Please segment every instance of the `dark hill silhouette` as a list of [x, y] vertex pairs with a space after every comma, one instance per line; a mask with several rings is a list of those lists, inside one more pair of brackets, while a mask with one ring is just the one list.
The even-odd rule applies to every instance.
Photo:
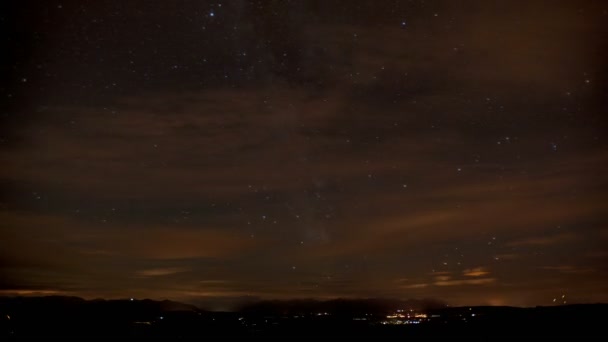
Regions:
[[[240, 311], [228, 313], [204, 311], [192, 305], [172, 301], [136, 300], [86, 300], [75, 297], [50, 296], [46, 297], [0, 297], [0, 340], [10, 337], [128, 337], [132, 336], [165, 337], [258, 337], [271, 336], [290, 337], [294, 336], [377, 337], [479, 337], [489, 340], [498, 337], [544, 337], [573, 338], [607, 336], [602, 323], [608, 309], [608, 304], [593, 304], [527, 308], [507, 307], [447, 307], [444, 303], [434, 300], [340, 299], [325, 301], [310, 300], [264, 301], [245, 305]], [[399, 309], [427, 312], [428, 318], [415, 324], [395, 325], [387, 322], [387, 315]]]
[[1, 334], [33, 335], [46, 336], [69, 335], [88, 335], [91, 331], [96, 335], [123, 335], [130, 331], [135, 331], [150, 328], [152, 324], [166, 321], [172, 321], [178, 325], [192, 323], [196, 319], [203, 316], [208, 317], [208, 313], [192, 305], [167, 300], [161, 301], [156, 301], [148, 299], [140, 300], [123, 299], [119, 300], [108, 300], [98, 299], [89, 301], [76, 297], [53, 296], [43, 297], [0, 297], [0, 315], [3, 319]]
[[446, 305], [444, 302], [432, 299], [416, 300], [398, 300], [390, 299], [370, 298], [368, 299], [337, 299], [322, 301], [311, 299], [287, 300], [276, 300], [262, 301], [245, 305], [238, 310], [244, 313], [255, 314], [299, 314], [318, 313], [322, 312], [327, 313], [344, 315], [363, 314], [384, 314], [401, 309], [427, 310], [444, 308]]

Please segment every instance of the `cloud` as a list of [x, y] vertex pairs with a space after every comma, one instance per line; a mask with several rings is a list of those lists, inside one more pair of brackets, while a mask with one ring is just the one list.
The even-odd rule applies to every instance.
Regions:
[[126, 233], [116, 232], [112, 234], [105, 233], [101, 236], [96, 237], [95, 245], [110, 247], [124, 255], [153, 259], [165, 259], [212, 258], [230, 258], [259, 246], [260, 240], [251, 239], [248, 235], [216, 230], [185, 228], [177, 229], [173, 227], [148, 227], [139, 232]]
[[585, 255], [590, 258], [604, 259], [608, 258], [608, 251], [604, 250], [597, 250], [595, 251], [590, 251]]
[[[198, 75], [189, 87], [166, 77], [164, 61], [135, 60], [135, 65], [154, 63], [155, 76], [146, 80], [146, 87], [123, 88], [110, 98], [99, 97], [108, 90], [94, 91], [84, 100], [70, 92], [69, 98], [32, 95], [22, 109], [17, 108], [0, 147], [2, 199], [0, 217], [0, 275], [17, 285], [38, 284], [41, 289], [74, 288], [118, 296], [122, 287], [143, 295], [216, 296], [313, 294], [319, 296], [398, 293], [405, 287], [429, 292], [440, 287], [489, 284], [495, 281], [484, 266], [428, 274], [453, 246], [460, 246], [464, 261], [498, 257], [506, 281], [521, 276], [528, 263], [527, 254], [512, 251], [517, 247], [564, 246], [572, 258], [579, 257], [608, 210], [606, 198], [608, 157], [601, 138], [605, 111], [591, 104], [601, 89], [596, 67], [604, 68], [604, 55], [596, 52], [604, 23], [579, 12], [579, 5], [556, 6], [549, 13], [537, 2], [511, 8], [507, 3], [490, 6], [435, 4], [439, 19], [419, 8], [407, 17], [407, 29], [386, 20], [388, 5], [376, 4], [361, 17], [335, 16], [329, 1], [319, 14], [304, 6], [293, 14], [300, 19], [286, 24], [296, 39], [265, 52], [246, 51], [255, 58], [253, 78], [234, 87], [212, 81], [216, 76], [223, 80], [226, 71], [212, 55], [232, 62], [235, 52], [218, 44], [191, 45], [213, 50], [182, 54], [184, 58], [206, 55], [214, 69], [192, 62], [188, 74], [209, 76], [202, 87]], [[449, 30], [438, 29], [444, 12], [453, 13]], [[288, 52], [286, 72], [276, 70], [276, 59]], [[77, 77], [61, 84], [107, 84]], [[547, 272], [577, 272], [568, 266], [548, 266]], [[553, 265], [557, 255], [544, 255], [539, 265]], [[239, 25], [239, 33], [254, 40], [246, 25]], [[488, 236], [499, 237], [490, 251], [485, 243]], [[559, 225], [566, 227], [559, 235], [550, 230]], [[186, 50], [191, 44], [169, 40]], [[125, 75], [101, 70], [98, 75]], [[314, 26], [302, 18], [315, 17]], [[402, 276], [412, 281], [393, 282]], [[248, 64], [244, 57], [237, 67]]]
[[444, 282], [448, 281], [453, 277], [449, 276], [436, 276], [435, 279], [437, 282]]
[[[224, 258], [230, 258], [269, 242], [262, 238], [252, 239], [249, 234], [213, 228], [207, 228], [194, 225], [135, 225], [107, 224], [82, 220], [67, 216], [27, 215], [15, 215], [14, 213], [0, 212], [0, 216], [6, 220], [0, 226], [7, 240], [13, 241], [15, 246], [22, 246], [18, 249], [7, 246], [5, 251], [16, 257], [28, 257], [39, 258], [42, 263], [49, 256], [49, 261], [66, 256], [63, 262], [74, 263], [66, 255], [73, 253], [102, 258], [122, 257], [126, 256], [151, 259]], [[52, 225], [53, 229], [40, 229], [41, 225]], [[27, 246], [28, 253], [23, 253], [23, 246]]]
[[478, 277], [487, 275], [490, 273], [486, 268], [482, 267], [476, 267], [478, 268], [466, 269], [463, 272], [464, 277], [465, 276], [472, 277]]
[[454, 280], [440, 281], [436, 281], [435, 280], [434, 285], [439, 286], [451, 286], [474, 285], [485, 285], [490, 284], [495, 282], [497, 280], [494, 278], [479, 278], [477, 279], [468, 279]]
[[504, 260], [502, 261], [509, 260], [513, 260], [517, 259], [521, 257], [519, 254], [511, 253], [507, 253], [505, 254], [499, 254], [495, 255], [495, 258], [498, 260]]
[[585, 267], [582, 268], [569, 265], [561, 265], [557, 266], [545, 266], [541, 267], [541, 269], [551, 271], [555, 271], [560, 273], [569, 274], [582, 274], [594, 272], [595, 271], [591, 268]]
[[538, 236], [512, 241], [506, 244], [509, 246], [514, 247], [531, 246], [548, 246], [553, 245], [560, 244], [573, 241], [577, 238], [574, 234], [564, 233], [550, 236]]
[[175, 267], [173, 268], [159, 268], [149, 269], [138, 271], [136, 273], [141, 276], [148, 277], [154, 277], [171, 275], [188, 271], [190, 269], [186, 268], [180, 267]]
[[40, 289], [36, 290], [26, 289], [0, 289], [0, 295], [5, 296], [41, 296], [66, 295], [70, 295], [70, 292], [58, 290], [50, 289]]
[[416, 284], [412, 284], [403, 286], [403, 288], [408, 289], [419, 289], [426, 288], [430, 285], [427, 283], [418, 283]]

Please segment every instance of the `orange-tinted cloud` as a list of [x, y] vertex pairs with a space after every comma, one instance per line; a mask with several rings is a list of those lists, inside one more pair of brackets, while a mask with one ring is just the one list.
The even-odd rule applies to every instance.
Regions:
[[477, 279], [471, 279], [449, 280], [443, 281], [439, 280], [434, 282], [434, 285], [441, 286], [450, 286], [473, 285], [485, 285], [490, 284], [495, 282], [497, 280], [494, 278], [479, 278]]
[[490, 272], [485, 269], [487, 268], [481, 267], [478, 267], [470, 269], [466, 269], [462, 272], [464, 276], [475, 277], [485, 276], [489, 274]]
[[[16, 76], [35, 70], [48, 84], [34, 84], [33, 77], [4, 92], [10, 107], [0, 126], [0, 289], [55, 291], [92, 296], [138, 296], [194, 298], [215, 296], [312, 297], [410, 296], [410, 292], [465, 303], [528, 303], [518, 293], [529, 294], [529, 302], [542, 301], [543, 293], [564, 287], [605, 298], [601, 272], [605, 257], [608, 157], [605, 136], [604, 27], [601, 4], [590, 2], [555, 5], [549, 12], [541, 2], [413, 6], [397, 19], [389, 2], [375, 3], [353, 13], [330, 1], [291, 9], [289, 2], [272, 2], [291, 14], [268, 17], [252, 15], [246, 3], [230, 45], [210, 26], [201, 31], [199, 22], [176, 40], [173, 33], [125, 55], [132, 41], [112, 36], [102, 40], [112, 58], [102, 58], [103, 52], [62, 39], [77, 36], [88, 42], [92, 32], [67, 25], [45, 33], [48, 42], [82, 51], [59, 58], [47, 44], [33, 47], [32, 64], [14, 63]], [[78, 69], [79, 56], [100, 56], [99, 65], [86, 58]], [[170, 25], [177, 16], [153, 17]], [[285, 30], [261, 29], [278, 21]], [[246, 42], [273, 42], [266, 49]], [[166, 60], [181, 59], [168, 69]]]
[[509, 246], [515, 246], [513, 247], [522, 246], [545, 246], [559, 244], [568, 242], [577, 238], [574, 234], [558, 234], [551, 236], [544, 236], [532, 237], [520, 240], [513, 241], [508, 243]]
[[137, 274], [145, 277], [150, 277], [165, 276], [183, 272], [187, 271], [189, 269], [183, 268], [175, 267], [173, 268], [162, 268], [148, 269], [142, 270], [137, 272]]

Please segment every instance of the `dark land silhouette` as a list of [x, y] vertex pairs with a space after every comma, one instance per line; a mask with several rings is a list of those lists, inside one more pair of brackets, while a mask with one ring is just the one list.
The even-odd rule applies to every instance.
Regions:
[[558, 338], [605, 337], [606, 332], [602, 325], [605, 320], [608, 304], [585, 304], [527, 308], [486, 306], [466, 307], [450, 307], [440, 302], [431, 300], [415, 301], [400, 301], [373, 299], [357, 300], [340, 299], [328, 301], [303, 300], [283, 301], [265, 301], [247, 304], [234, 312], [210, 312], [191, 305], [177, 302], [129, 299], [119, 300], [86, 300], [75, 297], [50, 296], [46, 297], [0, 297], [0, 338], [56, 337], [175, 337], [192, 338], [219, 337], [296, 337], [330, 336], [337, 337], [479, 337], [483, 338], [516, 337], [554, 337]]

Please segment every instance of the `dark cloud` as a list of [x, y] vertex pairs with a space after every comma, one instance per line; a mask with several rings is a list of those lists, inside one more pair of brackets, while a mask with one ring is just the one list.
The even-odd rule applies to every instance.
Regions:
[[547, 305], [561, 291], [580, 301], [606, 301], [603, 275], [596, 272], [605, 260], [608, 160], [606, 134], [605, 8], [603, 2], [503, 4], [434, 2], [252, 2], [163, 4], [67, 1], [60, 7], [48, 4], [26, 16], [27, 1], [11, 10], [23, 23], [12, 22], [6, 37], [26, 45], [11, 55], [11, 70], [2, 86], [0, 260], [3, 293], [66, 293], [90, 297], [146, 296], [226, 304], [251, 298], [438, 297], [457, 304]]

